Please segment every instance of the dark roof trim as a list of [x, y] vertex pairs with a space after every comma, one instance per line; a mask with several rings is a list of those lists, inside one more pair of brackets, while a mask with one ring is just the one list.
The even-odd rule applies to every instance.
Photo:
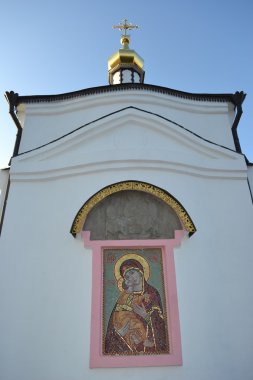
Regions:
[[245, 157], [246, 165], [249, 166], [253, 166], [253, 162], [250, 162], [246, 156]]
[[5, 94], [6, 100], [8, 101], [9, 105], [9, 112], [17, 128], [16, 140], [15, 143], [13, 153], [13, 157], [17, 156], [18, 154], [20, 144], [22, 133], [22, 127], [16, 115], [15, 110], [15, 106], [17, 105], [18, 99], [19, 98], [18, 94], [11, 91], [10, 92], [6, 91]]
[[234, 94], [208, 94], [204, 93], [196, 94], [180, 91], [164, 87], [148, 84], [133, 84], [129, 83], [127, 84], [111, 85], [95, 87], [85, 89], [77, 91], [60, 94], [52, 95], [43, 95], [21, 96], [17, 96], [16, 102], [16, 106], [21, 103], [27, 103], [48, 102], [59, 101], [78, 97], [111, 92], [134, 90], [146, 90], [155, 92], [163, 94], [171, 95], [176, 97], [198, 101], [219, 102], [230, 102], [237, 106], [236, 100]]
[[233, 95], [234, 99], [234, 103], [236, 107], [236, 114], [232, 127], [232, 132], [235, 146], [236, 150], [238, 153], [242, 153], [242, 152], [240, 144], [239, 139], [237, 132], [237, 128], [241, 117], [243, 112], [242, 108], [242, 104], [246, 96], [246, 94], [245, 93], [241, 91], [242, 92], [237, 92]]

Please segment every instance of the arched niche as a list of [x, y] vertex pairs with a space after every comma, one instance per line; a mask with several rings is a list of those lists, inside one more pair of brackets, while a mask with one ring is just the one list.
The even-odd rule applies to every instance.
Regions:
[[[81, 233], [85, 248], [92, 248], [92, 292], [91, 315], [90, 368], [131, 367], [182, 365], [182, 355], [174, 259], [174, 248], [179, 247], [186, 232], [190, 235], [197, 231], [189, 215], [182, 205], [169, 193], [158, 187], [147, 183], [135, 181], [126, 181], [107, 186], [92, 196], [80, 209], [76, 216], [72, 225], [71, 232], [74, 236]], [[119, 298], [123, 293], [123, 287], [118, 286], [124, 275], [119, 278], [115, 275], [118, 262], [128, 262], [133, 257], [141, 263], [145, 262], [150, 274], [148, 285], [153, 286], [161, 300], [159, 307], [153, 303], [151, 294], [145, 293], [148, 301], [145, 310], [150, 316], [150, 323], [143, 317], [139, 320], [147, 333], [151, 338], [152, 348], [150, 352], [146, 348], [140, 351], [124, 343], [124, 335], [120, 336], [120, 340], [116, 345], [114, 331], [116, 327], [110, 322]], [[160, 352], [158, 336], [163, 337], [162, 341], [166, 341], [163, 351]], [[130, 303], [127, 310], [135, 313]], [[106, 339], [113, 332], [114, 339]], [[114, 342], [111, 349], [106, 342]], [[135, 315], [131, 314], [129, 318], [135, 321]], [[131, 300], [135, 293], [129, 293]], [[152, 317], [156, 320], [153, 327]], [[160, 331], [161, 322], [164, 328]], [[140, 293], [143, 295], [144, 287]]]
[[188, 213], [184, 208], [172, 195], [160, 188], [147, 183], [135, 181], [128, 181], [118, 183], [105, 187], [90, 198], [80, 209], [75, 218], [71, 228], [71, 232], [73, 236], [82, 231], [90, 231], [90, 240], [120, 240], [143, 239], [173, 239], [175, 231], [180, 230], [187, 231], [191, 236], [196, 230], [194, 224]]

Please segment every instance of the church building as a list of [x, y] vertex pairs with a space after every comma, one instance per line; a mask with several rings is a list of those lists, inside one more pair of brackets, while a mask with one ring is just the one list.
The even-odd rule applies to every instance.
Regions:
[[252, 380], [253, 322], [252, 280], [253, 266], [252, 248], [253, 244], [253, 167], [241, 150], [237, 130], [242, 113], [242, 105], [246, 95], [242, 92], [217, 94], [196, 94], [144, 83], [144, 61], [130, 46], [129, 31], [137, 27], [126, 20], [114, 28], [121, 29], [121, 48], [108, 59], [108, 85], [61, 94], [23, 96], [11, 91], [6, 93], [10, 114], [17, 127], [17, 137], [9, 168], [0, 171], [0, 214], [1, 220], [0, 255], [0, 380], [72, 380], [123, 379], [224, 380]]

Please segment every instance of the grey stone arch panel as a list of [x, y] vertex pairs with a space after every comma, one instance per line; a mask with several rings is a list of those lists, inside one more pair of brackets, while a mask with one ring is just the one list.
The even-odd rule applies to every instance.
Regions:
[[180, 203], [172, 196], [167, 192], [153, 185], [141, 182], [133, 181], [126, 181], [111, 185], [101, 190], [89, 199], [82, 207], [77, 214], [72, 225], [71, 232], [74, 236], [82, 230], [90, 232], [90, 240], [115, 240], [144, 239], [167, 239], [174, 238], [175, 230], [186, 230], [190, 235], [194, 233], [196, 229], [189, 215]]
[[182, 230], [182, 225], [174, 210], [158, 198], [150, 194], [134, 190], [127, 190], [112, 194], [99, 203], [92, 209], [87, 218], [82, 230], [90, 231], [90, 240], [114, 240], [147, 239], [174, 238], [174, 230]]

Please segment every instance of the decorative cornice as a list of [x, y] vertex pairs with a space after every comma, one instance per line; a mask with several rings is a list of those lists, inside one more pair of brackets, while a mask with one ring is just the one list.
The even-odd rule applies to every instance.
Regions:
[[21, 103], [29, 103], [52, 102], [66, 100], [80, 97], [85, 96], [94, 95], [118, 91], [127, 91], [132, 90], [141, 91], [150, 91], [162, 94], [169, 95], [181, 98], [195, 101], [210, 102], [230, 102], [237, 106], [238, 106], [238, 98], [237, 94], [242, 94], [241, 98], [242, 103], [246, 95], [242, 92], [240, 93], [236, 92], [235, 94], [224, 94], [190, 93], [181, 91], [159, 86], [148, 84], [136, 84], [126, 83], [128, 84], [111, 85], [95, 87], [84, 89], [77, 91], [60, 94], [52, 95], [43, 95], [21, 96], [16, 96], [16, 106]]

